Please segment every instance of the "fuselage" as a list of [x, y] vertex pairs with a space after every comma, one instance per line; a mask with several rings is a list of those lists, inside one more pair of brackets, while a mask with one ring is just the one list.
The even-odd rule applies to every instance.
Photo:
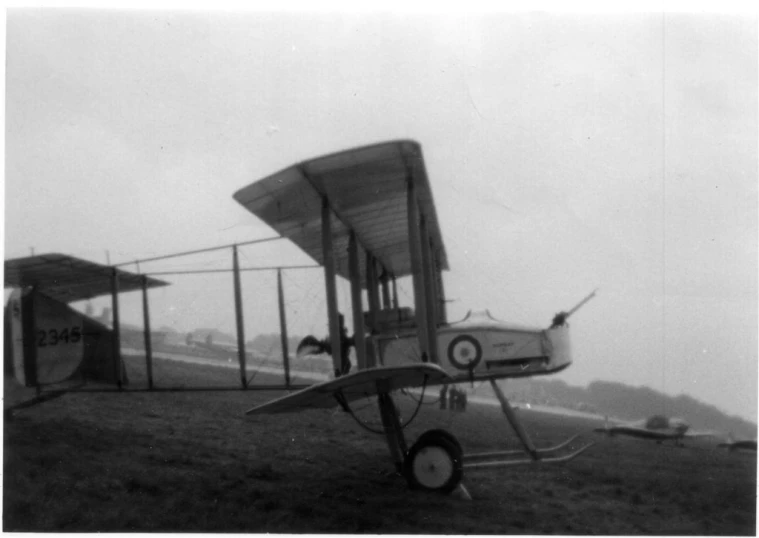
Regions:
[[[437, 363], [453, 378], [460, 381], [541, 375], [557, 372], [569, 366], [572, 362], [568, 326], [563, 326], [546, 329], [509, 324], [495, 319], [486, 311], [467, 315], [462, 321], [439, 326], [436, 331], [437, 351], [436, 355]], [[417, 330], [398, 330], [388, 325], [385, 331], [374, 337], [381, 365], [390, 366], [419, 362], [420, 356]]]
[[690, 427], [688, 423], [682, 419], [676, 418], [670, 418], [660, 415], [654, 415], [654, 416], [637, 421], [607, 425], [603, 428], [597, 428], [596, 431], [613, 435], [626, 435], [634, 437], [657, 440], [679, 440], [685, 437]]

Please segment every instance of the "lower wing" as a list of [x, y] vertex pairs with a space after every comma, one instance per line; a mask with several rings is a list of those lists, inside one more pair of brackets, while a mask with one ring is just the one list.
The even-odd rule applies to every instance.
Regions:
[[441, 384], [451, 381], [451, 377], [438, 365], [426, 363], [386, 367], [371, 368], [314, 385], [248, 410], [246, 414], [280, 413], [312, 408], [331, 408], [338, 405], [338, 399], [346, 402], [375, 395], [381, 392], [388, 392], [399, 389]]

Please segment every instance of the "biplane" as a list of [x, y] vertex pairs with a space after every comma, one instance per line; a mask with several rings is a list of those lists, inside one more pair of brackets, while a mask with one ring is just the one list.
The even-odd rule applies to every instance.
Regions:
[[604, 428], [594, 428], [595, 432], [605, 434], [609, 436], [621, 435], [652, 440], [662, 443], [663, 441], [672, 440], [676, 446], [682, 446], [684, 438], [714, 437], [720, 435], [716, 432], [710, 431], [693, 431], [685, 420], [678, 418], [672, 418], [661, 415], [654, 415], [648, 418], [630, 422], [616, 423], [609, 423], [607, 416], [605, 420]]
[[[567, 319], [593, 296], [593, 292], [570, 310], [556, 314], [548, 328], [528, 327], [498, 321], [487, 311], [468, 314], [462, 321], [447, 321], [442, 273], [449, 267], [419, 143], [402, 140], [362, 147], [301, 162], [239, 190], [233, 198], [279, 233], [276, 237], [139, 260], [145, 262], [225, 248], [232, 249], [237, 333], [237, 343], [227, 346], [238, 353], [241, 390], [299, 390], [247, 411], [251, 414], [296, 412], [303, 409], [339, 407], [350, 414], [357, 399], [376, 398], [385, 439], [393, 462], [412, 487], [449, 493], [461, 483], [464, 470], [527, 464], [533, 462], [557, 463], [569, 461], [588, 449], [592, 443], [571, 450], [574, 437], [553, 447], [535, 447], [496, 379], [554, 374], [568, 367], [572, 362]], [[27, 406], [73, 391], [88, 380], [113, 385], [121, 392], [128, 382], [121, 353], [118, 299], [120, 292], [142, 290], [148, 391], [188, 390], [183, 387], [158, 387], [153, 384], [148, 289], [169, 284], [161, 280], [61, 254], [47, 254], [6, 261], [5, 287], [14, 287], [6, 308], [6, 368], [22, 385], [36, 389], [38, 397], [9, 409]], [[336, 378], [310, 386], [294, 385], [290, 381], [281, 271], [277, 275], [285, 385], [251, 385], [247, 373], [238, 246], [278, 239], [291, 240], [324, 269], [329, 336], [326, 341], [308, 340], [331, 354]], [[409, 447], [394, 399], [396, 391], [424, 389], [431, 386], [476, 381], [490, 382], [508, 421], [522, 444], [523, 450], [465, 454], [453, 433], [438, 429], [425, 432]], [[113, 323], [109, 326], [71, 308], [70, 303], [108, 294], [112, 297]], [[336, 277], [346, 278], [350, 284], [353, 335], [349, 337], [337, 306]], [[409, 276], [413, 287], [413, 307], [399, 305], [397, 282]], [[349, 373], [348, 346], [354, 347], [357, 369]], [[195, 387], [191, 390], [233, 390], [229, 387]]]
[[[413, 141], [399, 140], [353, 149], [301, 162], [238, 190], [233, 198], [324, 267], [329, 345], [336, 377], [248, 410], [248, 415], [294, 412], [305, 409], [340, 407], [349, 413], [356, 399], [376, 398], [390, 457], [413, 488], [450, 493], [460, 484], [464, 470], [526, 464], [538, 461], [553, 463], [570, 461], [591, 446], [592, 442], [564, 455], [557, 455], [571, 444], [574, 437], [554, 447], [536, 448], [498, 384], [497, 379], [553, 374], [567, 368], [572, 362], [567, 318], [594, 295], [588, 296], [572, 310], [557, 314], [548, 328], [527, 327], [501, 322], [485, 311], [456, 322], [447, 321], [442, 274], [449, 267], [420, 145]], [[438, 429], [425, 432], [409, 447], [393, 399], [394, 391], [473, 381], [489, 381], [524, 450], [465, 455], [454, 434]], [[335, 283], [338, 275], [350, 281], [354, 334], [349, 342], [355, 349], [357, 371], [345, 374], [344, 348], [348, 343], [341, 326]], [[414, 308], [399, 306], [396, 279], [412, 277]]]
[[757, 452], [757, 439], [750, 440], [750, 439], [737, 440], [733, 438], [732, 434], [730, 434], [725, 442], [717, 444], [719, 448], [723, 448], [730, 452], [740, 451], [753, 452]]

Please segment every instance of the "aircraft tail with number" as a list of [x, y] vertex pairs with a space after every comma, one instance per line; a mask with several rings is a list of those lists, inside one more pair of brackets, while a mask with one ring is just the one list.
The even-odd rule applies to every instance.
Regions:
[[11, 293], [5, 311], [8, 342], [5, 349], [6, 368], [20, 384], [29, 387], [54, 385], [72, 380], [87, 380], [99, 382], [128, 384], [128, 380], [123, 362], [114, 356], [113, 331], [103, 324], [75, 310], [64, 303], [40, 293], [16, 289]]

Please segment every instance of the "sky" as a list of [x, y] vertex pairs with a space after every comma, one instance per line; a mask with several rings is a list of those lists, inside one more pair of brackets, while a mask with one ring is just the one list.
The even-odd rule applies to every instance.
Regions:
[[[686, 394], [755, 422], [757, 415], [757, 204], [757, 17], [755, 13], [683, 12], [443, 12], [63, 10], [25, 8], [6, 11], [5, 259], [58, 251], [101, 263], [121, 263], [164, 254], [275, 236], [274, 232], [232, 199], [234, 191], [294, 163], [331, 152], [392, 139], [409, 138], [421, 143], [451, 270], [444, 275], [449, 321], [486, 308], [498, 319], [545, 328], [559, 310], [567, 310], [596, 288], [598, 295], [570, 318], [574, 364], [554, 377], [579, 386], [599, 379], [647, 386], [671, 395]], [[151, 322], [185, 331], [202, 326], [234, 331], [233, 285], [229, 275], [165, 275], [171, 286], [151, 292]], [[290, 333], [326, 332], [323, 274], [317, 268], [284, 271]], [[244, 273], [246, 336], [279, 331], [274, 271]], [[241, 248], [241, 264], [247, 267], [313, 263], [293, 246], [279, 241]], [[212, 254], [139, 265], [141, 272], [231, 267], [231, 252], [227, 249]], [[124, 296], [122, 320], [141, 324], [140, 297]], [[350, 288], [344, 280], [337, 285], [342, 307], [347, 307]], [[410, 302], [410, 286], [401, 284], [401, 302]]]

